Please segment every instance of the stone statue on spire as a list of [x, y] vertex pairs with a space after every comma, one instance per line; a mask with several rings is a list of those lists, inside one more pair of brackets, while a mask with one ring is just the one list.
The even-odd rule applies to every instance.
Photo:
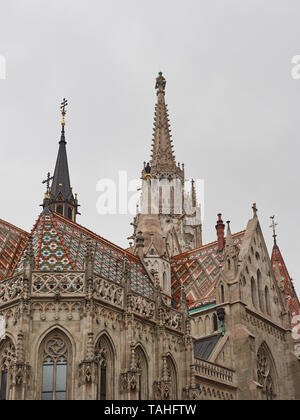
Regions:
[[161, 93], [164, 94], [165, 94], [165, 92], [166, 80], [162, 74], [162, 72], [159, 72], [159, 74], [157, 78], [156, 79], [156, 83], [155, 88], [157, 91], [157, 95]]

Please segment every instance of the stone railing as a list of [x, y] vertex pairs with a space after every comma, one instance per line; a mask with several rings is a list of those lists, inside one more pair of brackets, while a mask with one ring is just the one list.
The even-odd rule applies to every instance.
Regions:
[[221, 383], [235, 387], [236, 383], [235, 372], [232, 370], [212, 363], [199, 359], [195, 358], [195, 374], [201, 377], [206, 378], [210, 380], [214, 380]]
[[128, 296], [128, 301], [127, 305], [131, 310], [133, 312], [149, 319], [151, 319], [154, 317], [155, 309], [155, 305], [154, 301], [151, 300], [135, 293]]
[[95, 296], [108, 302], [115, 305], [120, 306], [122, 307], [124, 302], [124, 288], [117, 284], [103, 279], [97, 276], [94, 280], [94, 288]]
[[160, 308], [159, 313], [159, 317], [163, 325], [177, 330], [181, 330], [182, 328], [182, 314], [179, 312], [169, 307], [165, 306]]
[[7, 280], [2, 281], [0, 284], [0, 305], [14, 300], [19, 298], [22, 294], [24, 287], [22, 276], [18, 275], [20, 276], [13, 277]]
[[85, 290], [84, 289], [84, 273], [82, 272], [62, 273], [44, 272], [39, 272], [37, 273], [33, 273], [32, 280], [32, 294], [35, 295], [56, 294], [54, 293], [65, 294], [83, 294]]

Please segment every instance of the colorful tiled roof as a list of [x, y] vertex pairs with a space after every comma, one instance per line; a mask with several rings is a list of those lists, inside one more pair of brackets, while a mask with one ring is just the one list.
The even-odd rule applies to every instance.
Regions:
[[277, 244], [275, 244], [272, 251], [271, 262], [274, 272], [279, 271], [282, 280], [284, 285], [285, 294], [286, 294], [290, 309], [293, 332], [293, 335], [300, 337], [300, 304], [298, 298], [287, 269], [283, 258], [279, 248]]
[[[78, 224], [54, 212], [50, 212], [41, 214], [32, 231], [33, 243], [33, 248], [35, 259], [35, 269], [43, 271], [61, 271], [84, 270], [84, 264], [88, 241], [90, 241], [91, 248], [94, 259], [94, 273], [111, 281], [120, 282], [123, 276], [124, 257], [126, 257], [130, 268], [131, 278], [131, 286], [133, 290], [148, 296], [152, 294], [153, 284], [141, 263], [139, 259], [130, 253], [108, 241]], [[18, 263], [18, 271], [22, 269], [24, 254]]]
[[[218, 246], [217, 241], [191, 251], [178, 255], [173, 258], [173, 262], [171, 266], [172, 276], [172, 293], [175, 301], [178, 301], [180, 296], [180, 291], [182, 284], [185, 288], [185, 292], [191, 309], [197, 306], [211, 303], [215, 301], [215, 285], [220, 269], [222, 262], [222, 254], [217, 251]], [[234, 244], [240, 247], [245, 231], [243, 231], [233, 235]]]
[[29, 234], [26, 232], [16, 227], [11, 224], [0, 219], [0, 281], [6, 277], [8, 277], [11, 275], [15, 268], [18, 260], [25, 248]]

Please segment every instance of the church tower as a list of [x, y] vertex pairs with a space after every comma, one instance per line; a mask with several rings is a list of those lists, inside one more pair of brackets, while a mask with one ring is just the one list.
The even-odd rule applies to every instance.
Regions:
[[[45, 209], [45, 206], [71, 220], [76, 222], [76, 216], [78, 212], [79, 203], [78, 205], [77, 195], [74, 197], [71, 186], [69, 172], [66, 148], [65, 131], [65, 120], [67, 101], [64, 97], [61, 107], [62, 119], [61, 125], [62, 127], [58, 153], [53, 177], [50, 178], [50, 173], [46, 181], [47, 183], [47, 190], [44, 201], [43, 206]], [[52, 180], [51, 188], [49, 188], [49, 181]]]
[[[141, 174], [142, 184], [140, 207], [134, 220], [134, 232], [132, 238], [134, 242], [133, 252], [143, 258], [154, 258], [158, 265], [158, 257], [169, 261], [174, 255], [202, 246], [200, 207], [197, 202], [194, 181], [190, 182], [189, 191], [185, 191], [186, 183], [184, 169], [184, 165], [176, 162], [171, 137], [168, 111], [165, 98], [166, 81], [161, 71], [156, 79], [157, 102], [155, 106], [152, 151], [151, 160], [146, 165], [144, 161], [144, 167]], [[168, 285], [167, 274], [161, 281], [161, 284]], [[154, 271], [164, 272], [161, 266]], [[149, 264], [152, 269], [154, 264]]]

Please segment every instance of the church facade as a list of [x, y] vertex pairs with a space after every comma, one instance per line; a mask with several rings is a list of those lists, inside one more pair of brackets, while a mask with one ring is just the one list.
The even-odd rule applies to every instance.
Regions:
[[274, 234], [274, 246], [270, 257], [261, 231], [255, 203], [252, 208], [253, 214], [244, 230], [232, 234], [229, 221], [226, 229], [220, 213], [216, 218], [216, 242], [206, 244], [202, 242], [201, 210], [197, 200], [194, 181], [186, 192], [184, 165], [175, 162], [165, 95], [166, 81], [160, 72], [156, 80], [157, 99], [151, 161], [142, 167], [141, 205], [133, 221], [132, 243], [128, 249], [123, 249], [77, 223], [79, 203], [71, 188], [66, 148], [65, 129], [66, 100], [62, 104], [62, 126], [58, 155], [53, 177], [48, 176], [42, 211], [30, 233], [0, 219], [0, 313], [5, 334], [0, 339], [0, 400], [249, 400], [300, 399], [300, 304]]

